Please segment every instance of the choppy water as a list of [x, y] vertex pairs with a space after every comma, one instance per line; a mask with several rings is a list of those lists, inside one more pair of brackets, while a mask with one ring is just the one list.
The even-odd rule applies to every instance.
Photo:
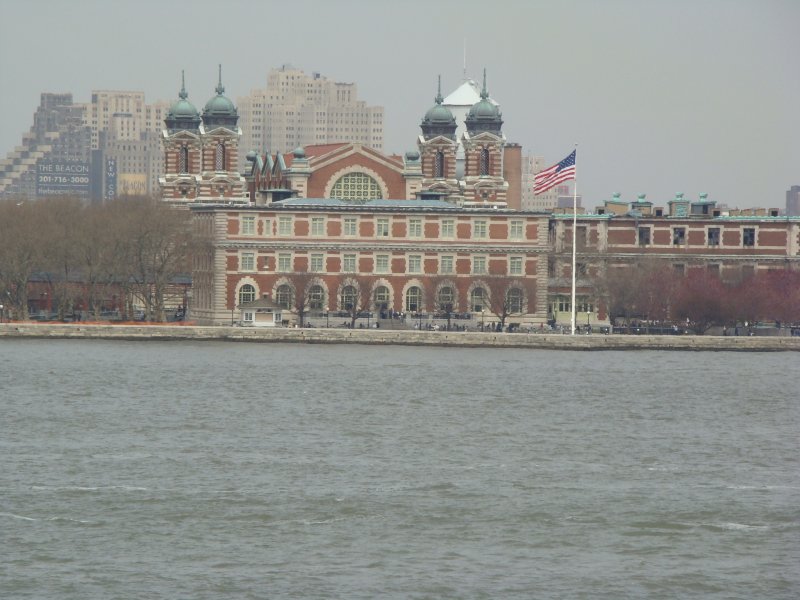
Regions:
[[794, 353], [579, 352], [255, 344], [0, 340], [0, 597], [78, 599], [215, 598], [797, 598], [800, 594], [800, 495], [798, 355]]

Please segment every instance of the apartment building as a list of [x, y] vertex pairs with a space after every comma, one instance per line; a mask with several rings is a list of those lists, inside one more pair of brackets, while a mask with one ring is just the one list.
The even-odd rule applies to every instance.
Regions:
[[[298, 147], [342, 142], [359, 144], [383, 152], [384, 110], [382, 106], [370, 106], [358, 98], [357, 84], [331, 81], [318, 73], [307, 74], [290, 64], [269, 71], [266, 89], [253, 89], [249, 95], [237, 99], [242, 135], [241, 147], [246, 151], [269, 152], [289, 152]], [[240, 170], [246, 168], [243, 155], [238, 165]]]

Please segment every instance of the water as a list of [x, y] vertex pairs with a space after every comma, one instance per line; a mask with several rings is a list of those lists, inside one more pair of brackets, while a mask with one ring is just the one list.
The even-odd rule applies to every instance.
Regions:
[[579, 352], [215, 343], [0, 340], [0, 594], [2, 598], [114, 599], [170, 598], [792, 598], [800, 597], [800, 479], [797, 353]]

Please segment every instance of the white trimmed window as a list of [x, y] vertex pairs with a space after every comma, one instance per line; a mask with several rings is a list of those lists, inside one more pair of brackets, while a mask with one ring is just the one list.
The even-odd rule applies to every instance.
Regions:
[[255, 271], [255, 254], [252, 252], [242, 252], [240, 256], [240, 271]]
[[256, 231], [255, 225], [256, 221], [255, 215], [241, 215], [240, 230], [242, 235], [255, 235]]
[[523, 239], [524, 226], [524, 222], [521, 220], [511, 220], [510, 225], [509, 238], [516, 240]]
[[472, 261], [472, 274], [486, 274], [487, 272], [486, 265], [487, 261], [486, 256], [473, 256]]
[[423, 228], [422, 223], [422, 219], [413, 218], [409, 219], [408, 226], [408, 236], [412, 238], [421, 238]]
[[407, 272], [417, 274], [422, 272], [422, 259], [421, 255], [409, 255], [407, 259]]
[[519, 256], [510, 256], [509, 259], [509, 275], [523, 275], [523, 257]]
[[353, 237], [357, 235], [357, 217], [345, 217], [343, 221], [343, 233], [345, 236], [349, 236]]
[[445, 238], [453, 238], [455, 235], [455, 219], [442, 219], [440, 227], [440, 237]]
[[320, 216], [316, 216], [311, 218], [311, 236], [325, 236], [325, 218]]
[[278, 271], [283, 272], [292, 272], [292, 255], [289, 253], [278, 253], [277, 267]]
[[389, 255], [384, 254], [380, 254], [375, 256], [375, 273], [389, 273]]
[[289, 236], [293, 235], [293, 220], [292, 216], [278, 216], [278, 234], [282, 236]]
[[324, 255], [315, 253], [310, 255], [310, 272], [322, 272], [324, 269]]
[[473, 222], [473, 238], [478, 239], [485, 239], [487, 236], [487, 222], [484, 220], [477, 220]]
[[342, 272], [352, 273], [356, 271], [356, 254], [344, 254], [342, 262]]
[[454, 271], [454, 257], [450, 255], [444, 255], [440, 257], [440, 267], [439, 271], [443, 274], [452, 274]]
[[378, 218], [376, 225], [376, 237], [389, 237], [389, 218]]

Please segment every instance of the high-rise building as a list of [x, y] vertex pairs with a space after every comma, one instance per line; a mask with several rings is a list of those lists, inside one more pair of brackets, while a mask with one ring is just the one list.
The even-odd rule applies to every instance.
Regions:
[[800, 216], [800, 186], [794, 184], [786, 193], [786, 216]]
[[[242, 149], [247, 151], [268, 152], [289, 152], [298, 147], [341, 142], [359, 144], [383, 152], [383, 126], [384, 110], [382, 106], [368, 106], [365, 101], [358, 99], [356, 84], [331, 81], [317, 73], [309, 75], [289, 65], [269, 71], [266, 89], [254, 89], [249, 96], [237, 98], [242, 133]], [[239, 159], [239, 169], [245, 168], [244, 151]]]
[[72, 93], [42, 93], [40, 104], [35, 113], [33, 126], [23, 137], [22, 142], [0, 162], [0, 196], [22, 196], [31, 197], [55, 195], [70, 195], [88, 199], [90, 192], [90, 152], [91, 130], [83, 124], [84, 105], [73, 104]]

